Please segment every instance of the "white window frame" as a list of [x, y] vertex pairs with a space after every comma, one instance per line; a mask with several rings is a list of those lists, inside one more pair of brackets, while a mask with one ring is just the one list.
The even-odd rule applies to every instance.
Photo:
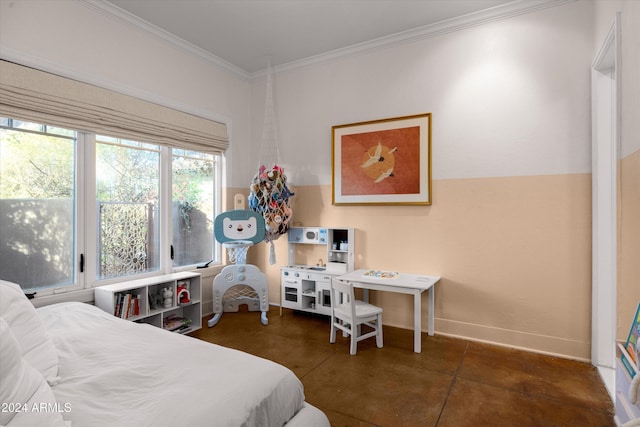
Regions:
[[[224, 157], [222, 153], [213, 154], [214, 158], [214, 181], [217, 185], [216, 197], [214, 199], [214, 212], [216, 217], [221, 211], [221, 204], [223, 188], [223, 181], [222, 183]], [[173, 154], [169, 147], [162, 147], [168, 151], [164, 160], [169, 163], [169, 167], [165, 169], [161, 163], [161, 187], [164, 182], [165, 184], [166, 195], [161, 188], [161, 195], [169, 198], [166, 200], [172, 200], [172, 171], [171, 167]], [[163, 226], [163, 219], [167, 219], [167, 234], [161, 229], [161, 236], [169, 239], [169, 248], [172, 243], [173, 229], [173, 222], [171, 219], [172, 212], [171, 203], [168, 203], [161, 207], [166, 209], [169, 213], [161, 212], [161, 227]], [[199, 264], [186, 265], [177, 267], [173, 266], [173, 261], [170, 257], [170, 252], [162, 251], [160, 261], [161, 265], [170, 265], [173, 272], [190, 271], [195, 269]], [[222, 265], [222, 257], [221, 245], [216, 241], [214, 236], [214, 260], [209, 266], [218, 266]], [[164, 178], [163, 173], [169, 174]], [[160, 158], [163, 158], [163, 151]], [[205, 263], [210, 260], [206, 260]]]
[[[172, 224], [172, 147], [160, 145], [160, 199], [159, 203], [160, 221], [160, 265], [158, 270], [146, 273], [102, 279], [97, 279], [97, 219], [95, 214], [97, 206], [96, 195], [96, 134], [90, 132], [76, 131], [75, 164], [75, 248], [74, 283], [63, 287], [38, 289], [35, 301], [39, 300], [43, 304], [33, 303], [37, 306], [65, 300], [76, 300], [87, 301], [89, 291], [92, 299], [93, 289], [100, 286], [180, 271], [196, 269], [197, 265], [189, 265], [174, 267], [170, 251], [173, 233]], [[222, 202], [223, 186], [224, 154], [214, 152], [214, 180], [215, 186], [214, 211], [216, 215], [220, 212]], [[214, 261], [210, 266], [222, 265], [220, 244], [214, 242]], [[84, 270], [80, 272], [80, 261], [81, 253], [84, 258]]]

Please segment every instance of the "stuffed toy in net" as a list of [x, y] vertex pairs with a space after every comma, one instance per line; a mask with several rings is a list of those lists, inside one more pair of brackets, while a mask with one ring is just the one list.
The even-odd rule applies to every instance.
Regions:
[[249, 209], [263, 216], [265, 223], [265, 239], [271, 246], [270, 264], [275, 264], [275, 259], [273, 241], [277, 239], [282, 235], [287, 233], [290, 221], [293, 213], [289, 203], [290, 197], [294, 194], [289, 188], [287, 184], [287, 179], [283, 169], [276, 165], [268, 170], [264, 165], [259, 168], [259, 172], [253, 178], [250, 189], [249, 202]]

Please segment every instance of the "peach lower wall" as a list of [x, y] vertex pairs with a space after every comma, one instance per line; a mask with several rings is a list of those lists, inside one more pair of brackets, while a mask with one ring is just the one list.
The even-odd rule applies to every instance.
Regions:
[[620, 185], [619, 200], [619, 248], [618, 291], [617, 299], [618, 305], [617, 340], [623, 340], [627, 338], [633, 317], [640, 301], [640, 156], [640, 149], [622, 159], [619, 164], [619, 181]]
[[[292, 200], [295, 221], [307, 226], [356, 227], [356, 268], [371, 268], [443, 276], [436, 288], [435, 333], [449, 334], [578, 359], [590, 360], [591, 278], [591, 174], [572, 174], [521, 177], [433, 180], [433, 204], [429, 206], [331, 206], [331, 186], [294, 186], [295, 195]], [[388, 325], [411, 329], [413, 325], [412, 296], [372, 292], [372, 301], [384, 308], [383, 322]], [[268, 245], [261, 245], [252, 250], [248, 260], [259, 266], [269, 277], [271, 303], [280, 304], [279, 267], [287, 264], [286, 236], [275, 242], [277, 263], [269, 266]], [[427, 294], [423, 298], [423, 331], [426, 331]], [[308, 257], [313, 263], [317, 258], [317, 252]], [[230, 189], [232, 195], [235, 190], [247, 194], [245, 189]]]

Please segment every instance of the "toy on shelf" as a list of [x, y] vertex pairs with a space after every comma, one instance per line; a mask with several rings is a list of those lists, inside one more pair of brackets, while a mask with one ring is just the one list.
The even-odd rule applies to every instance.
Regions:
[[186, 304], [190, 303], [190, 285], [188, 281], [178, 282], [177, 286], [176, 295], [176, 300], [179, 305]]
[[214, 233], [216, 240], [222, 244], [228, 251], [230, 261], [235, 264], [225, 266], [213, 281], [213, 309], [214, 315], [208, 322], [208, 326], [212, 327], [216, 325], [224, 312], [238, 312], [240, 305], [244, 304], [248, 306], [249, 311], [261, 311], [261, 321], [264, 326], [268, 324], [267, 312], [268, 308], [268, 283], [265, 275], [254, 265], [246, 264], [246, 255], [249, 247], [264, 240], [265, 228], [263, 217], [257, 213], [247, 210], [233, 210], [218, 215], [214, 221]]
[[163, 288], [162, 291], [163, 305], [165, 308], [169, 308], [172, 306], [173, 302], [173, 296], [172, 292], [170, 288]]

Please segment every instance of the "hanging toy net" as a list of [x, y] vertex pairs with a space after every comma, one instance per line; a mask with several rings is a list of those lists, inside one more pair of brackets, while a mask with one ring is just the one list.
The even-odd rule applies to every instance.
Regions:
[[279, 160], [278, 137], [277, 133], [275, 111], [273, 99], [272, 71], [269, 63], [266, 84], [266, 100], [263, 133], [260, 154], [258, 173], [254, 176], [250, 186], [249, 203], [250, 210], [261, 214], [265, 221], [265, 239], [270, 245], [270, 264], [275, 264], [275, 252], [273, 241], [277, 240], [280, 236], [287, 233], [292, 215], [292, 210], [290, 206], [290, 197], [294, 195], [290, 190], [287, 184], [287, 178], [282, 167], [278, 166]]

